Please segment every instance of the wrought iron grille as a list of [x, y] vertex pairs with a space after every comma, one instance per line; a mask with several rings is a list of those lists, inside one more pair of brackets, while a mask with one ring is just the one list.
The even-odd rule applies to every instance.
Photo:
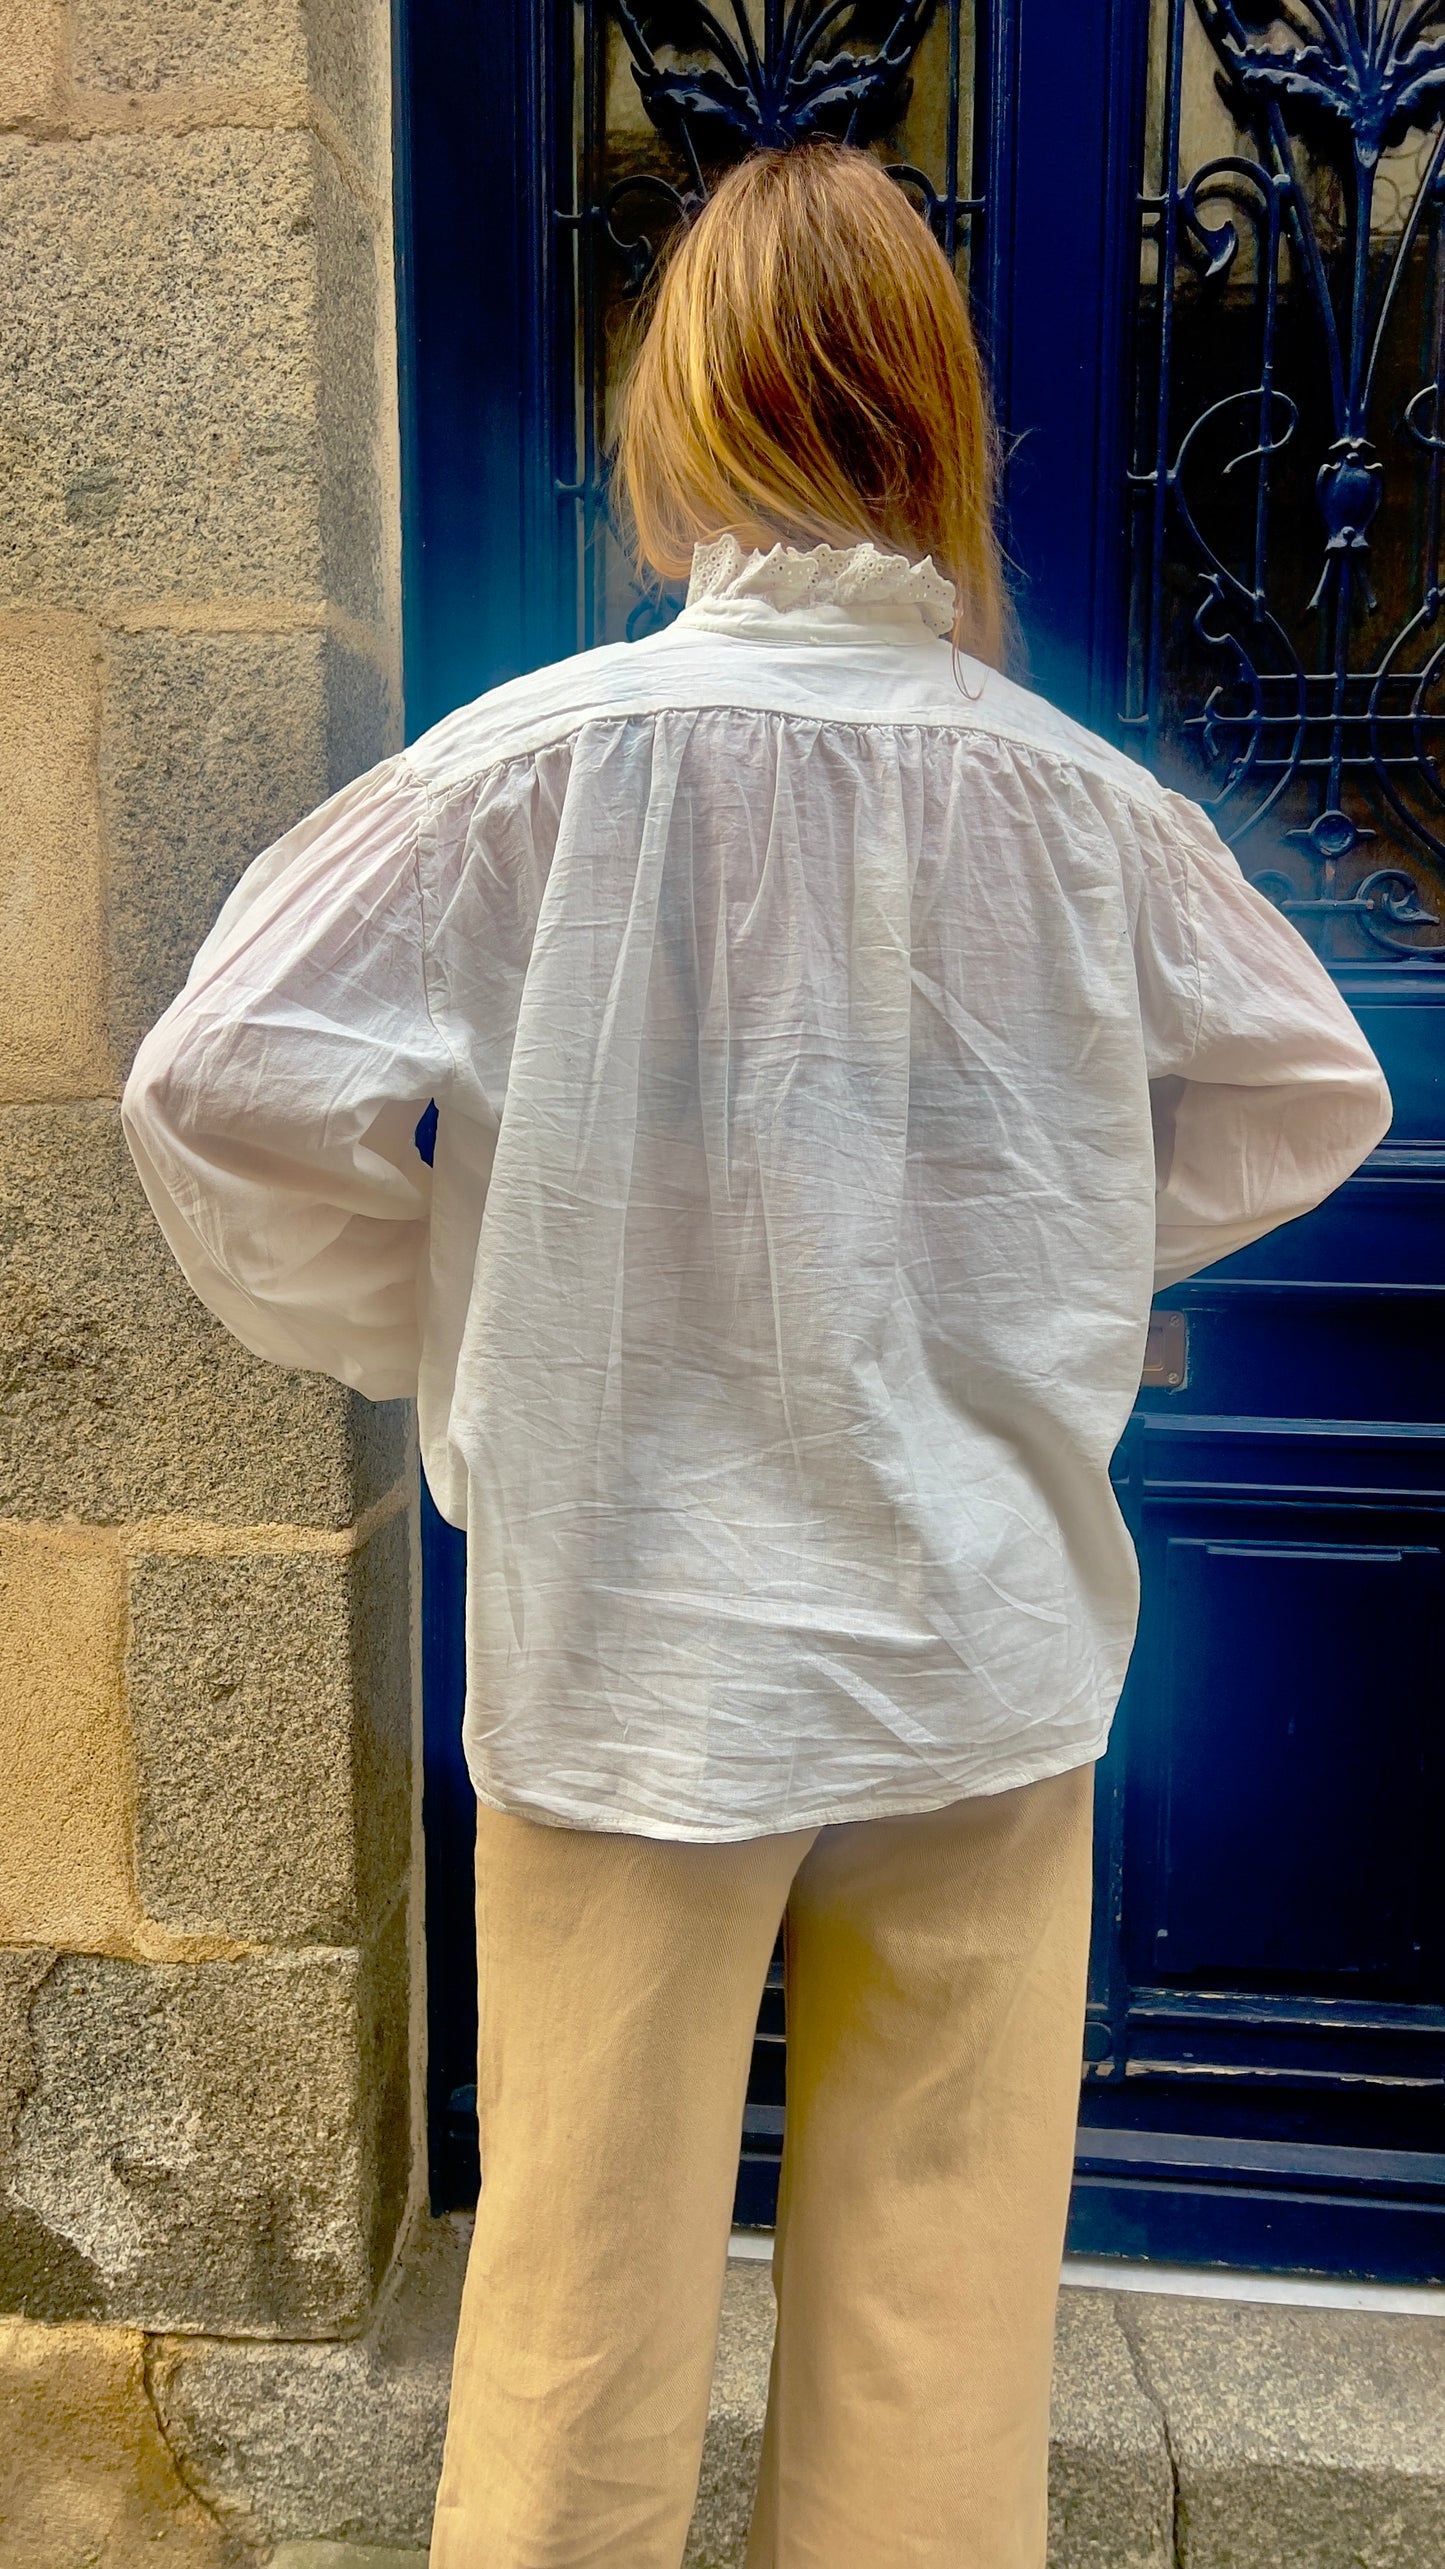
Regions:
[[1440, 579], [1445, 165], [1445, 4], [1432, 0], [1163, 0], [1155, 13], [1149, 156], [1142, 210], [1141, 314], [1137, 370], [1132, 642], [1124, 731], [1148, 762], [1206, 801], [1252, 878], [1333, 961], [1445, 954], [1445, 783], [1441, 774], [1445, 633]]
[[638, 590], [617, 536], [608, 501], [606, 460], [613, 396], [641, 295], [665, 241], [700, 206], [720, 171], [747, 150], [825, 133], [874, 147], [929, 220], [947, 253], [963, 268], [982, 201], [974, 186], [973, 13], [966, 0], [760, 0], [652, 0], [577, 0], [574, 25], [572, 197], [555, 210], [555, 225], [571, 248], [571, 305], [576, 331], [576, 407], [559, 465], [559, 490], [576, 504], [578, 541], [578, 630], [584, 642], [643, 631], [675, 610], [676, 600]]

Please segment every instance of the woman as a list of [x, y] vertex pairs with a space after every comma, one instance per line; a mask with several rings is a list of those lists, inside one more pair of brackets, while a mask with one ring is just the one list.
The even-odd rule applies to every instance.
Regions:
[[[249, 869], [132, 1071], [125, 1123], [153, 1207], [193, 1287], [251, 1350], [385, 1399], [416, 1395], [430, 1488], [469, 1541], [467, 1755], [478, 1798], [481, 2190], [431, 2557], [437, 2569], [677, 2569], [698, 2479], [750, 2044], [770, 1950], [785, 1920], [790, 2094], [774, 2267], [779, 2319], [749, 2569], [1038, 2569], [1044, 2558], [1050, 2349], [1074, 2137], [1089, 1909], [1091, 1790], [1136, 1629], [1138, 1568], [1107, 1476], [1140, 1376], [1151, 1294], [1316, 1205], [1382, 1138], [1392, 1109], [1380, 1068], [1325, 971], [1188, 802], [1003, 676], [988, 414], [963, 303], [926, 225], [865, 155], [817, 143], [736, 168], [687, 235], [664, 278], [628, 396], [619, 465], [645, 564], [692, 580], [674, 625], [499, 687], [342, 792]], [[438, 1102], [434, 1171], [412, 1136]]]

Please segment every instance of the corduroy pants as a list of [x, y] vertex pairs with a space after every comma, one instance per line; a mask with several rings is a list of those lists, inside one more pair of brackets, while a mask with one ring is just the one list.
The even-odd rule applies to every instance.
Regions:
[[760, 1994], [780, 1918], [784, 1919], [788, 2048], [786, 2130], [774, 2263], [778, 2326], [747, 2569], [1044, 2569], [1050, 2359], [1078, 2099], [1090, 1886], [1091, 1765], [1018, 1789], [936, 1811], [719, 1845], [557, 1828], [479, 1807], [477, 1843], [482, 2191], [465, 2284], [430, 2569], [680, 2569], [697, 2484], [724, 2278], [743, 2103]]

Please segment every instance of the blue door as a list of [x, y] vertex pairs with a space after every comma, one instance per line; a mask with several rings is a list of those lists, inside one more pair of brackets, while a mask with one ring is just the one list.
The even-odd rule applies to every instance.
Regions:
[[[408, 692], [413, 731], [497, 679], [671, 611], [638, 593], [609, 523], [603, 462], [610, 406], [635, 299], [670, 228], [748, 145], [824, 129], [876, 147], [956, 259], [990, 353], [1008, 445], [1007, 535], [1035, 683], [1210, 808], [1246, 870], [1320, 951], [1387, 1068], [1397, 1112], [1389, 1138], [1327, 1207], [1159, 1297], [1139, 1399], [1113, 1466], [1143, 1567], [1141, 1628], [1099, 1793], [1097, 1917], [1071, 2242], [1087, 2251], [1399, 2278], [1445, 2276], [1445, 1758], [1440, 1747], [1445, 1480], [1445, 776], [1441, 773], [1445, 624], [1440, 555], [1445, 415], [1445, 0], [755, 0], [411, 1], [399, 22], [401, 259], [405, 292]], [[461, 1543], [428, 1509], [425, 1623], [433, 2192], [439, 2206], [476, 2190], [470, 1799], [459, 1755]], [[777, 1981], [764, 1996], [737, 2197], [741, 2221], [770, 2222], [785, 2099], [785, 2029]]]

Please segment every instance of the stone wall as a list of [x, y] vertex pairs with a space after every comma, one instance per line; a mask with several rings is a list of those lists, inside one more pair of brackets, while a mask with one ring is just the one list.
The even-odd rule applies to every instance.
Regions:
[[250, 1359], [191, 1299], [151, 1223], [119, 1133], [116, 1098], [138, 1038], [172, 994], [223, 895], [258, 848], [400, 738], [398, 530], [386, 0], [0, 0], [0, 1343], [0, 2313], [0, 2396], [16, 2419], [111, 2418], [130, 2462], [74, 2482], [74, 2540], [54, 2492], [0, 2480], [0, 2557], [44, 2569], [96, 2557], [112, 2503], [118, 2561], [138, 2473], [166, 2481], [176, 2559], [218, 2559], [219, 2530], [177, 2481], [145, 2390], [147, 2332], [326, 2342], [364, 2331], [402, 2230], [419, 2165], [412, 1968], [414, 1467], [409, 1416]]

